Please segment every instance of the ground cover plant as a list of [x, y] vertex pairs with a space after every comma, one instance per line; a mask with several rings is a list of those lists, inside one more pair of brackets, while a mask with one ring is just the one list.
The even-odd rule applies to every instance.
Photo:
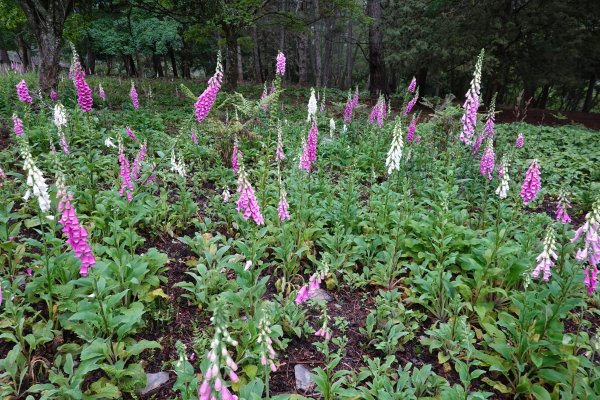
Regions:
[[[480, 53], [465, 105], [420, 98], [415, 79], [396, 96], [396, 104], [383, 96], [373, 103], [358, 88], [345, 92], [333, 89], [306, 90], [285, 85], [286, 61], [283, 53], [273, 57], [274, 80], [263, 87], [246, 86], [230, 92], [221, 89], [223, 73], [219, 55], [214, 74], [205, 85], [178, 81], [87, 77], [75, 57], [69, 74], [49, 96], [36, 92], [33, 74], [9, 73], [0, 77], [2, 132], [0, 147], [0, 396], [7, 399], [265, 399], [429, 399], [596, 399], [600, 394], [597, 275], [600, 258], [600, 135], [580, 126], [548, 127], [520, 122], [495, 124], [495, 103], [483, 104], [479, 87], [484, 53]], [[166, 372], [166, 384], [143, 392], [153, 373]]]

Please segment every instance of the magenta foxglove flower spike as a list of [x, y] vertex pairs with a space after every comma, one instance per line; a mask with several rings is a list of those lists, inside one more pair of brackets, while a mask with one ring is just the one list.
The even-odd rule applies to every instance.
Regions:
[[278, 122], [277, 133], [278, 131], [277, 145], [275, 158], [277, 161], [281, 161], [285, 159], [285, 155], [283, 149], [282, 131], [281, 124], [282, 123]]
[[14, 113], [12, 117], [13, 121], [13, 130], [14, 132], [17, 137], [21, 137], [24, 133], [23, 124], [22, 120], [15, 114]]
[[131, 176], [132, 180], [137, 181], [140, 175], [141, 170], [142, 166], [147, 154], [147, 144], [145, 141], [140, 147], [140, 149], [134, 160], [133, 166], [131, 170]]
[[547, 230], [546, 235], [543, 241], [543, 251], [538, 256], [535, 260], [539, 263], [532, 272], [532, 277], [538, 277], [541, 272], [544, 281], [548, 281], [551, 275], [551, 270], [550, 268], [554, 266], [558, 256], [556, 252], [555, 237], [554, 229], [550, 225]]
[[314, 294], [319, 287], [322, 281], [327, 275], [329, 271], [329, 267], [324, 263], [322, 270], [315, 272], [309, 279], [308, 285], [302, 286], [297, 295], [295, 300], [295, 304], [299, 305], [305, 302], [314, 295]]
[[67, 238], [67, 243], [73, 250], [76, 257], [81, 261], [80, 276], [87, 276], [89, 272], [89, 268], [95, 265], [96, 261], [88, 241], [88, 234], [86, 230], [80, 223], [77, 217], [76, 212], [72, 204], [73, 197], [71, 193], [67, 191], [63, 177], [57, 178], [57, 196], [59, 200], [58, 211], [62, 214], [58, 222], [63, 226], [62, 231]]
[[29, 92], [26, 81], [22, 80], [16, 85], [18, 98], [20, 102], [29, 103], [27, 104], [32, 104], [33, 100], [29, 93]]
[[561, 190], [559, 194], [558, 201], [557, 209], [555, 214], [556, 220], [564, 224], [570, 223], [571, 219], [567, 211], [572, 206], [568, 198], [568, 194], [565, 190]]
[[325, 309], [324, 307], [323, 314], [323, 323], [320, 329], [315, 332], [315, 336], [319, 336], [324, 338], [324, 339], [328, 340], [331, 338], [332, 332], [331, 328], [328, 325], [330, 317], [328, 316], [326, 307]]
[[515, 147], [518, 148], [522, 148], [524, 144], [524, 137], [522, 133], [519, 133], [518, 137], [515, 143]]
[[284, 189], [283, 191], [282, 189], [278, 207], [278, 215], [281, 222], [283, 223], [285, 220], [290, 219], [289, 210], [289, 205], [287, 201], [287, 194]]
[[413, 77], [408, 87], [408, 92], [413, 93], [415, 92], [416, 88], [416, 79], [417, 78]]
[[407, 133], [407, 142], [412, 142], [414, 139], [414, 137], [416, 130], [417, 121], [415, 117], [413, 115], [413, 117], [410, 124], [409, 125]]
[[131, 176], [130, 164], [125, 155], [123, 144], [119, 136], [119, 153], [118, 158], [120, 166], [121, 187], [119, 193], [120, 197], [126, 194], [127, 199], [131, 202], [133, 198], [133, 191], [134, 189]]
[[300, 161], [300, 168], [306, 170], [304, 171], [310, 172], [312, 165], [316, 160], [317, 147], [318, 133], [318, 129], [314, 120], [308, 135], [306, 143], [303, 149], [303, 154]]
[[280, 51], [279, 51], [277, 56], [276, 59], [276, 74], [282, 77], [283, 77], [285, 73], [286, 63], [286, 58], [284, 54]]
[[417, 102], [419, 98], [419, 90], [417, 89], [413, 98], [408, 102], [406, 107], [404, 111], [404, 114], [405, 116], [409, 114], [410, 113]]
[[50, 93], [50, 99], [54, 102], [56, 102], [58, 99], [58, 95], [57, 93], [53, 88]]
[[484, 52], [483, 48], [477, 60], [473, 77], [470, 88], [466, 95], [466, 99], [463, 107], [465, 112], [461, 120], [463, 124], [463, 129], [460, 135], [460, 140], [467, 145], [472, 145], [473, 143], [472, 137], [474, 135], [477, 122], [477, 113], [480, 102], [480, 91], [482, 67]]
[[216, 97], [221, 88], [223, 76], [220, 51], [218, 52], [217, 59], [217, 64], [215, 74], [208, 80], [208, 86], [200, 96], [195, 104], [195, 113], [198, 123], [200, 123], [206, 118], [216, 99]]
[[239, 152], [238, 147], [238, 143], [237, 136], [234, 140], [234, 144], [231, 159], [232, 167], [233, 170], [237, 175], [239, 167], [238, 162], [238, 154]]
[[136, 136], [134, 132], [132, 131], [130, 127], [127, 126], [126, 128], [126, 132], [129, 137], [136, 142], [138, 141]]
[[100, 98], [104, 101], [106, 101], [106, 95], [103, 87], [102, 84], [99, 84], [98, 90], [98, 94]]
[[139, 108], [139, 100], [137, 91], [133, 81], [131, 81], [130, 97], [133, 105], [134, 109], [138, 110]]
[[480, 172], [483, 177], [487, 176], [488, 180], [492, 180], [492, 172], [494, 171], [495, 163], [495, 155], [493, 145], [493, 140], [490, 138], [488, 138], [486, 147], [481, 158], [480, 165]]
[[585, 222], [575, 233], [575, 237], [570, 241], [574, 243], [578, 241], [583, 235], [584, 239], [583, 247], [578, 250], [575, 257], [578, 261], [587, 262], [595, 269], [589, 271], [587, 275], [589, 283], [595, 288], [596, 277], [597, 273], [597, 267], [600, 262], [600, 198], [594, 204], [591, 211], [585, 216]]
[[264, 225], [264, 219], [261, 213], [260, 208], [253, 189], [249, 181], [244, 168], [243, 160], [241, 160], [240, 165], [237, 191], [240, 195], [237, 204], [237, 212], [243, 212], [243, 217], [246, 221], [251, 217], [257, 225]]
[[84, 112], [91, 112], [92, 110], [93, 100], [91, 94], [91, 90], [88, 85], [85, 79], [85, 73], [81, 67], [79, 61], [75, 61], [73, 68], [73, 74], [74, 84], [76, 88], [78, 96], [78, 102], [80, 109]]
[[537, 195], [541, 188], [541, 184], [540, 167], [538, 160], [534, 159], [531, 163], [527, 172], [525, 178], [520, 194], [525, 204], [530, 203]]

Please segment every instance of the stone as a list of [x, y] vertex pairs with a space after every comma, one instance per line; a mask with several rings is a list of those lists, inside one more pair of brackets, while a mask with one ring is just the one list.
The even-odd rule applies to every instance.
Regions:
[[301, 364], [296, 364], [294, 368], [297, 389], [306, 393], [310, 392], [314, 386], [314, 382], [312, 380], [310, 376], [311, 371]]
[[146, 373], [147, 383], [145, 388], [140, 391], [140, 394], [144, 395], [148, 393], [157, 389], [169, 381], [170, 379], [169, 373], [165, 372], [159, 372], [157, 373]]
[[324, 290], [320, 288], [317, 288], [314, 292], [309, 294], [309, 298], [313, 300], [319, 300], [328, 302], [332, 300], [332, 297]]

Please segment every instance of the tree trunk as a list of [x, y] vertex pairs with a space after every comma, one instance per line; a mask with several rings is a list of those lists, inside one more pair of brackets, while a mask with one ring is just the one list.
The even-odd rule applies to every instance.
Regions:
[[88, 73], [92, 75], [95, 74], [95, 61], [96, 63], [95, 54], [92, 45], [91, 40], [89, 36], [87, 36], [86, 39], [87, 64]]
[[112, 57], [109, 57], [106, 62], [107, 64], [107, 76], [110, 76], [112, 71], [113, 61]]
[[144, 65], [142, 61], [142, 55], [138, 52], [136, 52], [135, 55], [135, 59], [137, 66], [137, 77], [139, 78], [143, 78], [144, 76]]
[[258, 39], [258, 35], [256, 27], [253, 27], [251, 32], [254, 45], [253, 50], [253, 58], [255, 81], [260, 84], [262, 84], [264, 80], [262, 74], [262, 68], [260, 56], [260, 49]]
[[239, 83], [243, 83], [244, 79], [243, 75], [242, 54], [241, 47], [239, 43], [237, 43], [236, 55], [237, 57], [237, 82]]
[[178, 76], [177, 65], [174, 51], [172, 47], [169, 47], [168, 51], [169, 59], [170, 57], [171, 66], [174, 78], [178, 78]]
[[22, 34], [18, 34], [16, 38], [17, 44], [19, 51], [19, 53], [23, 67], [24, 71], [28, 70], [30, 66], [30, 59], [29, 50], [28, 46], [23, 37]]
[[348, 23], [348, 27], [346, 41], [346, 71], [344, 85], [344, 89], [352, 87], [352, 76], [354, 60], [353, 49], [354, 45], [353, 44], [353, 22], [352, 18], [349, 18]]
[[153, 53], [152, 58], [154, 70], [154, 77], [164, 77], [164, 73], [161, 62], [161, 57], [158, 55]]
[[232, 26], [226, 25], [223, 29], [225, 34], [226, 47], [225, 58], [225, 78], [227, 83], [231, 88], [235, 89], [237, 86], [237, 37]]
[[64, 22], [73, 9], [73, 0], [50, 0], [42, 2], [37, 0], [19, 0], [30, 26], [38, 43], [39, 53], [41, 61], [39, 71], [39, 86], [40, 90], [47, 93], [54, 87], [56, 87], [59, 70], [59, 62]]
[[315, 0], [315, 20], [317, 21], [313, 27], [314, 29], [314, 40], [315, 62], [315, 66], [314, 70], [315, 76], [315, 84], [317, 88], [322, 86], [322, 68], [321, 45], [321, 26], [320, 15], [319, 0]]
[[297, 45], [298, 49], [298, 82], [301, 86], [307, 84], [307, 53], [308, 41], [306, 32], [301, 32], [298, 36], [298, 41]]
[[550, 88], [550, 84], [545, 84], [543, 87], [542, 91], [538, 100], [537, 107], [542, 109], [546, 108], [549, 97]]
[[427, 81], [428, 68], [427, 67], [423, 67], [419, 69], [416, 79], [417, 83], [419, 87], [419, 93], [421, 94], [425, 94], [426, 87]]
[[383, 40], [381, 28], [382, 13], [381, 4], [381, 0], [367, 0], [367, 15], [373, 19], [372, 23], [369, 27], [369, 67], [370, 81], [369, 88], [372, 96], [376, 96], [379, 92], [387, 94], [386, 75], [383, 47]]
[[325, 87], [332, 85], [332, 73], [333, 53], [333, 49], [334, 23], [335, 19], [330, 17], [327, 21], [327, 30], [325, 35], [326, 41], [324, 47], [324, 57], [322, 85]]
[[4, 49], [0, 49], [0, 64], [5, 64], [10, 65], [11, 62], [8, 53], [8, 51]]
[[181, 64], [182, 77], [189, 79], [191, 78], [191, 50], [188, 42], [184, 40], [182, 41]]
[[139, 68], [136, 68], [136, 63], [135, 65], [134, 59], [132, 55], [128, 55], [126, 56], [127, 60], [127, 64], [129, 65], [128, 70], [129, 76], [134, 77], [132, 76], [137, 76], [138, 72], [139, 71], [137, 70], [142, 67], [138, 64], [138, 66]]
[[582, 109], [583, 112], [590, 112], [593, 106], [593, 94], [596, 82], [596, 77], [595, 73], [592, 73], [589, 78], [588, 85], [584, 102]]

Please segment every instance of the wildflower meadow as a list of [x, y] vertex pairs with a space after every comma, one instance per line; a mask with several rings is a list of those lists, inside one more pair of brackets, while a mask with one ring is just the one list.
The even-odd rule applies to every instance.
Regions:
[[267, 54], [266, 82], [227, 87], [227, 59], [219, 50], [207, 55], [211, 65], [202, 79], [119, 77], [88, 73], [73, 45], [65, 68], [50, 91], [40, 86], [39, 71], [7, 70], [0, 77], [0, 399], [251, 399], [600, 399], [600, 133], [577, 124], [550, 125], [525, 121], [529, 103], [521, 95], [510, 108], [502, 107], [481, 79], [488, 67], [486, 49], [465, 56], [469, 79], [458, 99], [429, 95], [411, 75], [392, 93], [370, 93], [360, 81], [346, 89], [294, 85], [288, 76], [293, 65], [283, 50]]

